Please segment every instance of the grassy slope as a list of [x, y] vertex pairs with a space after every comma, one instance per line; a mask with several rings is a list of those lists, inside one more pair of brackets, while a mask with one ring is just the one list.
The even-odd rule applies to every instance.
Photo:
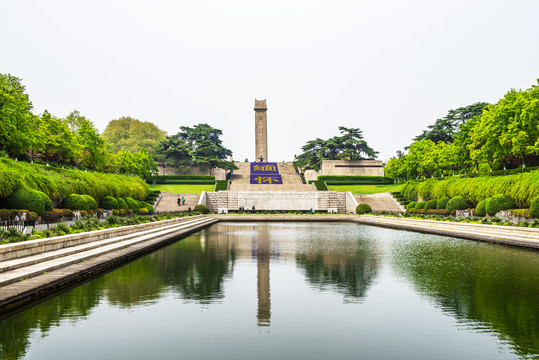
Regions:
[[173, 184], [164, 184], [162, 185], [150, 185], [150, 190], [159, 190], [165, 192], [180, 194], [199, 194], [203, 191], [210, 192], [214, 190], [214, 185], [195, 185]]
[[328, 186], [331, 191], [347, 192], [348, 191], [352, 192], [352, 194], [369, 194], [386, 192], [390, 192], [401, 191], [403, 184], [392, 184], [390, 185], [332, 185]]

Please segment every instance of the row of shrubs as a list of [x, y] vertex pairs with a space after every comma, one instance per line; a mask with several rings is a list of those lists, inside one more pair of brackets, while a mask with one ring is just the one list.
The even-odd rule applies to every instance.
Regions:
[[60, 200], [71, 194], [86, 194], [98, 200], [108, 195], [116, 197], [130, 197], [136, 199], [144, 199], [149, 191], [149, 187], [141, 178], [134, 176], [100, 173], [58, 168], [17, 161], [4, 157], [0, 157], [0, 198], [4, 199], [8, 198], [19, 189], [25, 187], [37, 190], [46, 194], [53, 202], [58, 204]]
[[420, 178], [416, 181], [422, 182], [423, 181], [427, 181], [432, 179], [437, 180], [446, 180], [452, 178], [468, 178], [487, 177], [491, 177], [511, 175], [529, 172], [535, 171], [539, 170], [539, 167], [526, 167], [523, 171], [520, 167], [513, 169], [504, 170], [488, 171], [473, 172], [462, 170], [457, 174], [453, 175], [450, 171], [444, 171], [445, 177], [439, 176], [435, 176], [432, 178]]
[[342, 175], [321, 175], [317, 177], [317, 180], [330, 181], [355, 181], [378, 182], [378, 183], [383, 182], [388, 182], [393, 183], [394, 179], [389, 177], [379, 176], [362, 176]]
[[[105, 196], [101, 201], [99, 206], [95, 199], [88, 195], [70, 194], [62, 200], [62, 209], [90, 211], [94, 213], [100, 208], [108, 210], [119, 209], [130, 209], [139, 214], [143, 208], [142, 213], [147, 213], [152, 214], [154, 209], [151, 204], [134, 199], [130, 197], [119, 197]], [[27, 210], [40, 216], [44, 216], [46, 212], [53, 212], [53, 205], [51, 199], [43, 192], [26, 187], [22, 187], [17, 190], [1, 203], [1, 208], [12, 209], [22, 209]]]
[[530, 207], [531, 200], [539, 196], [539, 171], [496, 177], [468, 178], [464, 179], [452, 178], [444, 181], [430, 180], [423, 182], [410, 181], [406, 183], [401, 191], [407, 199], [412, 201], [419, 198], [427, 200], [447, 197], [451, 198], [458, 195], [463, 196], [470, 204], [476, 204], [488, 198], [498, 194], [503, 194], [509, 197], [515, 202], [515, 206], [519, 208], [525, 208]]
[[158, 176], [152, 176], [146, 179], [147, 184], [210, 184], [214, 185], [215, 181], [215, 177], [208, 175], [162, 175]]
[[[506, 210], [510, 210], [515, 216], [526, 217], [539, 217], [539, 196], [532, 200], [531, 204], [529, 209], [515, 209], [515, 202], [508, 196], [504, 194], [497, 194], [479, 202], [475, 208], [475, 214], [482, 217], [487, 215], [492, 216], [501, 211]], [[444, 197], [438, 200], [434, 199], [427, 201], [411, 202], [406, 206], [406, 210], [411, 213], [416, 212], [421, 213], [447, 215], [452, 214], [457, 210], [464, 210], [472, 207], [464, 197], [460, 196], [451, 197]]]

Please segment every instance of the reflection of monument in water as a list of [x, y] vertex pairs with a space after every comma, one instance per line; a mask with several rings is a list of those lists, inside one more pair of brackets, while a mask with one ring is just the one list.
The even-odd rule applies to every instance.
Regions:
[[270, 326], [271, 309], [270, 288], [270, 265], [271, 245], [267, 233], [261, 233], [257, 238], [253, 238], [253, 249], [256, 253], [257, 265], [257, 287], [258, 309], [257, 317], [259, 326]]

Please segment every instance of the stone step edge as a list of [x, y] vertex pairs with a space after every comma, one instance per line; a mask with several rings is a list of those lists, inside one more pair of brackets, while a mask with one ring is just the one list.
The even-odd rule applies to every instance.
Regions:
[[[191, 217], [184, 217], [159, 221], [140, 224], [117, 227], [80, 233], [63, 235], [54, 237], [26, 241], [10, 244], [4, 244], [0, 245], [0, 260], [7, 260], [13, 258], [20, 257], [17, 252], [29, 251], [37, 253], [41, 252], [38, 248], [42, 247], [49, 248], [52, 250], [64, 247], [75, 246], [80, 244], [108, 238], [115, 236], [120, 236], [147, 229], [153, 229], [167, 223], [172, 224], [203, 216], [199, 215]], [[67, 245], [70, 241], [75, 242], [73, 245]]]
[[[93, 258], [143, 242], [150, 240], [154, 238], [185, 229], [212, 221], [208, 218], [205, 218], [193, 223], [187, 225], [183, 224], [163, 231], [159, 231], [155, 233], [143, 235], [143, 236], [113, 244], [107, 245], [100, 247], [101, 251], [92, 252], [93, 249], [55, 259], [50, 261], [60, 260], [64, 259], [64, 261], [59, 261], [55, 264], [50, 266], [42, 267], [38, 264], [32, 265], [26, 267], [29, 271], [22, 273], [9, 274], [9, 272], [0, 275], [0, 287], [14, 283], [25, 279], [34, 277], [47, 272], [56, 270], [83, 261], [88, 258]], [[26, 269], [24, 268], [20, 268], [15, 270]]]
[[[90, 250], [107, 245], [127, 240], [154, 232], [168, 229], [176, 226], [179, 224], [167, 224], [166, 226], [146, 230], [121, 236], [108, 238], [79, 244], [54, 250], [45, 251], [27, 256], [0, 261], [0, 274], [4, 272], [27, 266], [32, 265], [70, 255]], [[197, 221], [199, 219], [193, 219], [190, 221], [183, 222], [180, 224], [189, 224]]]

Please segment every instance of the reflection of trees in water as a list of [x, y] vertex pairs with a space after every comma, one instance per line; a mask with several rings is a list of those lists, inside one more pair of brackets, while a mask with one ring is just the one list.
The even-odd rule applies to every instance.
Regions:
[[373, 243], [367, 240], [358, 240], [354, 242], [352, 247], [342, 248], [334, 248], [323, 243], [319, 242], [305, 252], [300, 253], [296, 255], [296, 261], [299, 267], [303, 269], [308, 280], [311, 284], [318, 287], [322, 290], [329, 289], [343, 294], [348, 301], [363, 301], [371, 284], [377, 276], [381, 260], [379, 254], [375, 249]]
[[178, 293], [182, 299], [199, 301], [204, 303], [223, 298], [223, 286], [225, 278], [232, 274], [233, 265], [235, 256], [233, 250], [224, 252], [218, 249], [215, 242], [205, 243], [198, 234], [145, 257], [110, 274], [111, 279], [105, 279], [108, 299], [113, 303], [128, 306], [138, 305], [142, 302], [151, 302], [161, 297], [162, 293], [166, 290]]
[[508, 341], [518, 354], [522, 356], [539, 355], [539, 254], [535, 251], [454, 240], [431, 241], [422, 241], [404, 242], [396, 245], [393, 256], [395, 269], [411, 280], [419, 292], [433, 299], [444, 311], [449, 312], [466, 325], [481, 329], [489, 326], [504, 342]]
[[234, 259], [234, 250], [220, 251], [214, 242], [202, 245], [200, 233], [153, 253], [92, 281], [75, 288], [0, 322], [0, 359], [17, 359], [23, 357], [30, 343], [29, 338], [34, 331], [39, 331], [42, 337], [46, 336], [51, 327], [57, 326], [66, 319], [76, 322], [90, 314], [93, 308], [97, 306], [104, 297], [108, 299], [110, 303], [124, 307], [136, 306], [157, 300], [168, 291], [179, 293], [183, 299], [189, 299], [204, 303], [223, 298], [223, 286], [225, 278], [232, 274]]
[[93, 281], [82, 286], [80, 286], [36, 306], [32, 307], [17, 315], [0, 322], [0, 359], [18, 359], [24, 356], [30, 343], [29, 338], [35, 331], [39, 331], [42, 337], [46, 336], [51, 328], [59, 325], [61, 321], [71, 321], [75, 322], [88, 316], [93, 308], [98, 305], [103, 294], [100, 286]]

